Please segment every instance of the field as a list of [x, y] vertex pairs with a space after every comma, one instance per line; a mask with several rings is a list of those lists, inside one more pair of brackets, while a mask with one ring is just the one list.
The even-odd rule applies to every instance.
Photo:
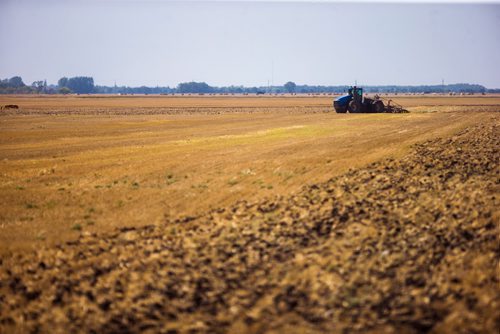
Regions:
[[0, 96], [0, 105], [17, 104], [21, 109], [0, 112], [0, 331], [84, 332], [207, 332], [250, 333], [393, 332], [495, 332], [500, 326], [499, 258], [500, 254], [498, 197], [500, 101], [499, 96], [397, 96], [392, 98], [409, 109], [410, 114], [334, 114], [330, 96], [267, 97], [149, 96], [92, 96], [46, 97]]

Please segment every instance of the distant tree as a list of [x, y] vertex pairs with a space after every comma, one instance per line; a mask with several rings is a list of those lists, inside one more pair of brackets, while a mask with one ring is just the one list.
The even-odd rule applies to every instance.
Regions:
[[181, 93], [210, 93], [214, 91], [214, 88], [210, 86], [204, 82], [190, 82], [186, 83], [180, 83], [177, 88], [178, 92]]
[[285, 90], [289, 93], [294, 93], [296, 89], [296, 84], [293, 82], [290, 81], [288, 82], [284, 85]]
[[67, 87], [68, 83], [68, 79], [67, 77], [63, 77], [58, 80], [58, 85], [60, 88], [65, 87]]
[[46, 82], [44, 81], [34, 81], [31, 86], [34, 88], [37, 93], [39, 93], [43, 91], [45, 91], [46, 86]]
[[20, 76], [15, 76], [11, 78], [10, 78], [8, 82], [8, 85], [15, 88], [24, 87], [25, 85]]
[[76, 93], [86, 94], [95, 92], [94, 91], [94, 81], [92, 77], [72, 77], [67, 80], [67, 85], [64, 87], [67, 87], [72, 91]]
[[60, 89], [59, 87], [59, 92], [60, 94], [64, 94], [64, 95], [72, 93], [72, 92], [69, 88], [65, 87], [61, 87]]
[[7, 79], [3, 79], [1, 80], [0, 81], [0, 88], [5, 88], [9, 87], [9, 80]]

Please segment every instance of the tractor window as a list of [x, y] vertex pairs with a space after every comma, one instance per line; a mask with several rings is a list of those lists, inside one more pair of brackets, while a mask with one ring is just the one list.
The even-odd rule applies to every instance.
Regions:
[[362, 89], [357, 89], [357, 94], [361, 96], [363, 93], [362, 94]]

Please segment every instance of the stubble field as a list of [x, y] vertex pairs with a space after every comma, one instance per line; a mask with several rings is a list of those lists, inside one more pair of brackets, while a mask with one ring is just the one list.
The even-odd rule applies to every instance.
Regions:
[[30, 97], [11, 96], [0, 98], [0, 105], [18, 103], [20, 110], [1, 112], [0, 130], [0, 329], [63, 332], [79, 329], [88, 332], [144, 331], [159, 332], [264, 332], [419, 331], [454, 332], [461, 330], [493, 331], [499, 327], [499, 305], [498, 148], [500, 97], [394, 97], [412, 113], [392, 114], [339, 115], [332, 112], [331, 97]]

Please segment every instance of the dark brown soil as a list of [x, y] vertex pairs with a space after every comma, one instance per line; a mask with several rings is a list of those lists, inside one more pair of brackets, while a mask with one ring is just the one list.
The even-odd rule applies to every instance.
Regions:
[[28, 254], [16, 254], [0, 259], [0, 332], [93, 333], [127, 333], [131, 332], [172, 333], [208, 332], [213, 333], [310, 333], [365, 332], [412, 333], [416, 332], [475, 333], [498, 333], [500, 326], [500, 299], [499, 156], [499, 117], [495, 115], [480, 125], [466, 129], [452, 137], [418, 144], [404, 159], [382, 161], [319, 184], [306, 186], [300, 193], [253, 203], [242, 201], [231, 207], [216, 210], [199, 217], [188, 217], [159, 226], [124, 229], [110, 235], [95, 235], [83, 233], [78, 241]]

